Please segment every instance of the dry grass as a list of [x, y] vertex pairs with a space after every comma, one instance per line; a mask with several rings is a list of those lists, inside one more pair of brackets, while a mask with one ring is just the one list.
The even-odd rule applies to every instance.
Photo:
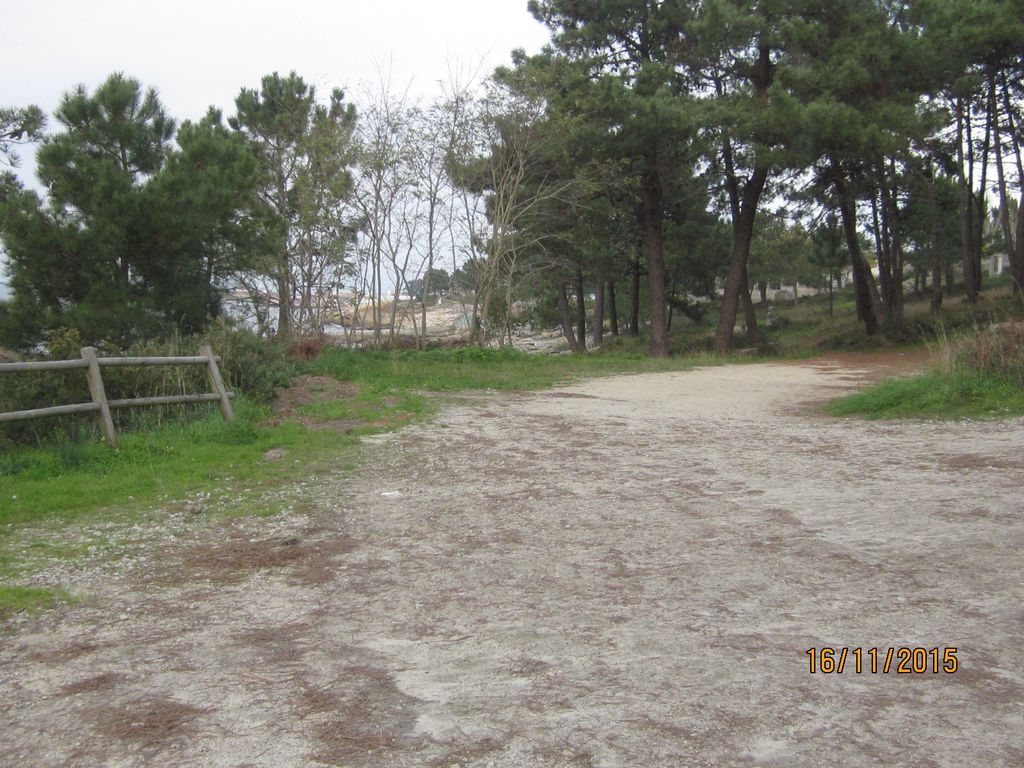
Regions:
[[184, 553], [180, 576], [189, 579], [199, 579], [220, 583], [237, 583], [254, 570], [263, 569], [289, 569], [289, 573], [302, 583], [314, 585], [328, 582], [334, 575], [333, 565], [335, 558], [352, 551], [357, 543], [349, 537], [341, 536], [310, 540], [297, 537], [252, 540], [239, 531], [232, 531], [225, 541], [194, 546]]
[[197, 722], [207, 711], [200, 709], [166, 696], [152, 696], [96, 711], [92, 719], [97, 730], [106, 737], [132, 742], [143, 748], [162, 748], [195, 733]]
[[67, 685], [61, 689], [61, 693], [66, 696], [70, 696], [87, 693], [93, 693], [108, 690], [115, 687], [126, 679], [126, 675], [109, 671], [104, 673], [86, 678]]
[[959, 362], [963, 365], [991, 375], [1004, 376], [1024, 386], [1024, 322], [1004, 322], [989, 327], [964, 343], [959, 352]]

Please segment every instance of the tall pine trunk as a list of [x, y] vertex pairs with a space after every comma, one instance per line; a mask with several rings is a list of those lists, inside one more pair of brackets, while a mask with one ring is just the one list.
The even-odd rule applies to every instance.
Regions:
[[828, 287], [828, 295], [829, 299], [828, 308], [828, 315], [831, 319], [834, 315], [834, 271], [831, 266], [829, 270]]
[[749, 278], [745, 269], [741, 289], [741, 296], [743, 304], [748, 338], [750, 342], [756, 345], [761, 345], [764, 340], [763, 335], [759, 329], [755, 309], [750, 295]]
[[964, 167], [964, 99], [958, 99], [956, 105], [957, 153], [957, 177], [960, 200], [960, 213], [963, 274], [966, 300], [970, 303], [974, 303], [977, 297], [975, 286], [973, 249], [973, 228], [972, 224], [973, 212], [972, 190], [968, 188], [968, 182]]
[[[722, 309], [714, 340], [715, 352], [726, 353], [732, 346], [740, 300], [740, 292], [747, 280], [747, 266], [758, 204], [769, 174], [769, 168], [763, 160], [756, 157], [752, 171], [741, 191], [733, 156], [731, 140], [727, 132], [722, 137], [725, 180], [729, 196], [732, 217], [733, 243], [724, 291]], [[762, 40], [758, 40], [758, 57], [748, 76], [756, 97], [765, 99], [772, 80], [771, 47]], [[720, 84], [716, 83], [716, 87], [721, 96]]]
[[873, 281], [869, 267], [862, 254], [857, 229], [855, 202], [849, 191], [841, 170], [833, 159], [834, 182], [852, 267], [858, 319], [864, 322], [867, 336], [878, 334], [879, 326], [873, 305], [871, 287]]
[[897, 193], [895, 187], [895, 162], [891, 161], [890, 171], [893, 179], [893, 185], [883, 187], [884, 197], [884, 224], [887, 235], [888, 253], [887, 268], [888, 272], [886, 305], [888, 318], [896, 329], [902, 330], [904, 322], [903, 311], [904, 302], [903, 291], [903, 274], [904, 258], [899, 226], [899, 211], [897, 203]]
[[[996, 170], [997, 174], [999, 199], [999, 220], [1004, 238], [1004, 245], [1008, 260], [1013, 268], [1016, 291], [1020, 290], [1019, 286], [1024, 284], [1024, 277], [1019, 268], [1009, 214], [1009, 200], [1003, 164], [1002, 137], [998, 110], [995, 97], [995, 77], [990, 75], [990, 102], [991, 123], [993, 131]], [[1022, 234], [1018, 231], [1018, 237]]]
[[595, 301], [594, 305], [592, 335], [594, 346], [600, 346], [603, 342], [603, 333], [605, 306], [605, 284], [602, 278], [599, 277], [596, 283]]
[[931, 258], [931, 273], [932, 287], [931, 312], [938, 312], [941, 308], [943, 300], [942, 275], [942, 262], [939, 241], [939, 216], [934, 165], [929, 161], [928, 168], [929, 190], [928, 196], [929, 204], [929, 246]]
[[568, 284], [561, 280], [558, 286], [557, 298], [561, 312], [563, 334], [572, 351], [576, 352], [580, 351], [577, 339], [574, 332], [573, 325], [572, 309], [568, 299]]
[[619, 332], [618, 313], [616, 300], [615, 281], [608, 281], [608, 304], [610, 328], [610, 332], [613, 338], [619, 336]]
[[629, 335], [633, 337], [639, 336], [640, 281], [640, 274], [641, 272], [639, 251], [633, 260], [632, 267], [630, 294], [630, 310]]
[[667, 319], [665, 293], [666, 275], [664, 260], [662, 190], [656, 153], [652, 148], [645, 158], [646, 165], [643, 182], [643, 203], [644, 227], [647, 250], [651, 337], [651, 354], [656, 357], [668, 357]]
[[[871, 203], [876, 255], [879, 272], [879, 284], [880, 296], [887, 311], [891, 310], [891, 287], [890, 283], [891, 245], [887, 200], [888, 194], [886, 185], [883, 180], [876, 195], [872, 194]], [[879, 210], [878, 197], [882, 200], [881, 213]]]
[[1021, 148], [1013, 111], [1005, 72], [1002, 79], [1003, 93], [1003, 102], [1006, 113], [1008, 131], [1011, 141], [1017, 172], [1018, 185], [1022, 192], [1017, 211], [1015, 249], [1010, 261], [1015, 283], [1015, 290], [1023, 296], [1021, 290], [1024, 286], [1024, 163], [1022, 159]]
[[286, 270], [287, 264], [282, 267], [279, 263], [279, 269], [277, 277], [278, 303], [278, 313], [277, 334], [280, 339], [288, 339], [292, 333], [291, 290]]
[[747, 268], [757, 208], [761, 193], [767, 180], [768, 172], [767, 166], [760, 165], [755, 167], [754, 171], [744, 188], [737, 215], [733, 220], [733, 242], [730, 265], [725, 284], [722, 309], [714, 340], [715, 352], [726, 353], [732, 347], [734, 331], [741, 299], [740, 294], [746, 278]]
[[576, 311], [577, 329], [576, 337], [577, 339], [578, 351], [586, 351], [586, 320], [585, 289], [582, 269], [581, 265], [577, 264], [575, 274]]

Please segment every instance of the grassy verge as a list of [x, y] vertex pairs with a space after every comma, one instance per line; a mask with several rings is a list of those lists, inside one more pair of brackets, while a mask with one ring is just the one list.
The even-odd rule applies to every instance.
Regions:
[[422, 391], [445, 392], [489, 389], [510, 391], [536, 389], [579, 378], [616, 373], [637, 373], [687, 369], [702, 365], [751, 359], [747, 357], [726, 358], [707, 355], [666, 358], [650, 358], [645, 352], [581, 355], [533, 356], [510, 350], [467, 348], [424, 352], [386, 352], [327, 350], [311, 365], [313, 371], [355, 383], [361, 390], [375, 393], [412, 394]]
[[[116, 452], [98, 442], [48, 444], [31, 448], [11, 448], [0, 454], [0, 620], [12, 614], [65, 602], [69, 597], [56, 585], [41, 585], [25, 579], [49, 565], [103, 555], [118, 556], [133, 524], [143, 524], [161, 509], [180, 507], [186, 499], [201, 498], [205, 515], [272, 514], [282, 505], [270, 491], [298, 475], [315, 472], [319, 465], [350, 466], [357, 458], [358, 436], [336, 431], [311, 429], [292, 423], [273, 426], [264, 423], [266, 410], [238, 403], [236, 422], [224, 423], [217, 414], [196, 421], [172, 423], [145, 432], [121, 433]], [[266, 457], [270, 449], [277, 449], [273, 458]]]
[[38, 588], [18, 586], [0, 585], [0, 622], [16, 613], [32, 612], [36, 610], [52, 607], [61, 603], [72, 602], [72, 597], [63, 590], [55, 588]]
[[1008, 378], [967, 369], [949, 371], [938, 370], [915, 377], [885, 381], [865, 391], [833, 401], [826, 406], [826, 412], [838, 416], [858, 416], [872, 419], [921, 418], [959, 419], [966, 418], [999, 418], [1024, 415], [1024, 389]]
[[242, 403], [236, 421], [230, 424], [213, 415], [198, 421], [173, 423], [148, 432], [120, 434], [116, 452], [99, 442], [55, 444], [10, 450], [0, 456], [0, 530], [45, 520], [65, 523], [113, 508], [142, 507], [159, 501], [182, 498], [226, 482], [243, 484], [267, 484], [290, 473], [285, 462], [267, 462], [261, 458], [271, 448], [281, 448], [292, 461], [310, 461], [324, 451], [352, 445], [355, 439], [345, 435], [320, 433], [290, 423], [274, 427], [261, 425], [265, 411]]

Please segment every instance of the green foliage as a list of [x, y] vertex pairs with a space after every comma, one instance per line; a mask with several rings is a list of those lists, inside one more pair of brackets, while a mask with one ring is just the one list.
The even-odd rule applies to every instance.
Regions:
[[755, 228], [755, 239], [751, 247], [748, 275], [752, 285], [758, 282], [792, 285], [799, 281], [806, 285], [817, 285], [820, 281], [820, 270], [812, 260], [813, 244], [805, 229], [799, 225], [788, 223], [784, 214], [770, 214], [761, 212], [758, 216]]
[[[430, 296], [439, 296], [444, 294], [453, 287], [452, 277], [444, 269], [436, 268], [431, 268], [429, 272], [429, 285], [428, 292]], [[421, 302], [424, 297], [424, 288], [427, 281], [423, 278], [416, 278], [408, 281], [408, 290], [411, 297]]]
[[49, 608], [59, 604], [71, 601], [71, 596], [62, 589], [16, 586], [0, 584], [0, 622], [12, 615]]
[[256, 182], [256, 164], [241, 140], [229, 134], [214, 111], [197, 124], [185, 123], [178, 134], [178, 150], [171, 145], [176, 125], [166, 114], [153, 89], [144, 92], [138, 81], [115, 73], [91, 94], [82, 86], [64, 96], [54, 116], [63, 129], [43, 142], [37, 157], [39, 181], [49, 189], [47, 203], [9, 180], [0, 189], [0, 238], [8, 255], [13, 297], [0, 328], [0, 338], [12, 346], [31, 350], [52, 328], [74, 327], [87, 343], [125, 346], [172, 332], [195, 333], [219, 312], [219, 299], [225, 277], [247, 260], [249, 237], [242, 221]]
[[[287, 338], [295, 325], [318, 332], [317, 318], [302, 314], [302, 307], [295, 306], [294, 297], [308, 291], [315, 294], [328, 285], [336, 284], [349, 272], [348, 256], [358, 225], [346, 205], [354, 184], [349, 166], [353, 159], [351, 139], [356, 117], [354, 105], [344, 103], [344, 93], [339, 89], [332, 90], [327, 104], [318, 103], [316, 90], [293, 71], [286, 77], [275, 72], [262, 78], [259, 90], [243, 88], [235, 100], [236, 112], [228, 122], [258, 160], [258, 195], [264, 204], [252, 225], [262, 233], [263, 250], [250, 267], [250, 274], [269, 277], [276, 285], [279, 304], [276, 333]], [[268, 318], [260, 317], [263, 332], [268, 330]]]
[[905, 236], [911, 248], [909, 255], [911, 262], [924, 269], [930, 266], [933, 248], [939, 248], [939, 261], [943, 264], [955, 263], [960, 259], [961, 251], [959, 208], [958, 194], [955, 182], [947, 176], [936, 174], [934, 180], [922, 173], [910, 175], [908, 187], [908, 199], [903, 218]]
[[1006, 377], [991, 375], [972, 369], [940, 371], [910, 378], [890, 380], [861, 393], [842, 398], [829, 404], [826, 409], [830, 414], [838, 416], [860, 416], [873, 419], [883, 419], [916, 417], [949, 419], [968, 418], [1002, 418], [1024, 414], [1024, 388], [1018, 383]]
[[[283, 345], [260, 339], [250, 332], [218, 321], [200, 336], [137, 344], [127, 350], [128, 356], [194, 356], [200, 346], [208, 343], [221, 358], [220, 370], [229, 389], [255, 403], [267, 403], [273, 398], [276, 389], [287, 385], [296, 372], [297, 363], [289, 358]], [[104, 385], [109, 400], [205, 392], [211, 387], [204, 367], [198, 366], [155, 366], [103, 368]], [[90, 401], [90, 396], [82, 370], [0, 374], [0, 410], [23, 410]], [[0, 447], [6, 441], [24, 444], [57, 441], [61, 443], [87, 443], [98, 441], [94, 414], [84, 414], [11, 423], [0, 426]], [[201, 418], [215, 409], [208, 405], [165, 406], [118, 410], [113, 413], [118, 430], [152, 429], [182, 419]], [[49, 359], [78, 359], [83, 342], [77, 329], [61, 328], [48, 334]], [[120, 349], [99, 349], [101, 356], [120, 356]]]
[[6, 164], [15, 168], [20, 161], [14, 147], [39, 140], [46, 123], [45, 115], [36, 105], [23, 108], [0, 108], [0, 164]]
[[[231, 483], [238, 488], [257, 486], [291, 474], [296, 460], [309, 462], [306, 469], [354, 446], [353, 438], [340, 434], [306, 429], [294, 424], [268, 426], [261, 423], [267, 411], [238, 399], [235, 422], [226, 422], [216, 413], [192, 422], [172, 421], [150, 431], [120, 434], [116, 452], [98, 441], [83, 443], [50, 443], [35, 448], [9, 447], [0, 451], [0, 528], [42, 520], [70, 520], [105, 507], [139, 506], [163, 499], [176, 499]], [[271, 448], [283, 448], [290, 458], [287, 462], [263, 461], [262, 456]], [[229, 508], [246, 504], [246, 496], [240, 490], [224, 501]]]
[[927, 374], [910, 378], [886, 381], [863, 392], [834, 401], [827, 406], [827, 411], [835, 415], [853, 415], [875, 418], [927, 417], [934, 418], [1001, 418], [1024, 415], [1024, 322], [1005, 322], [973, 334], [959, 341], [949, 341], [946, 335], [941, 336], [940, 347], [945, 351], [946, 363]]
[[[289, 357], [283, 342], [265, 340], [247, 330], [219, 320], [211, 325], [191, 348], [196, 348], [203, 343], [208, 343], [221, 358], [220, 369], [228, 387], [243, 394], [256, 403], [269, 403], [274, 397], [276, 389], [287, 385], [298, 370], [298, 363]], [[181, 349], [189, 349], [191, 344], [182, 342]], [[189, 355], [195, 352], [182, 352]]]
[[509, 349], [469, 347], [464, 349], [447, 350], [382, 352], [329, 350], [311, 365], [312, 372], [331, 375], [379, 391], [425, 390], [439, 392], [480, 389], [514, 390], [539, 388], [582, 376], [628, 372], [643, 372], [686, 369], [697, 363], [691, 359], [670, 358], [664, 359], [640, 357], [634, 354], [535, 356]]

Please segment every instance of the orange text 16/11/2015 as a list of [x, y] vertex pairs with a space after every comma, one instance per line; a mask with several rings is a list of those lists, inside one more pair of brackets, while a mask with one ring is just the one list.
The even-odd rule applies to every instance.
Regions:
[[825, 646], [820, 648], [810, 648], [805, 653], [809, 659], [809, 672], [826, 674], [852, 671], [858, 674], [867, 673], [871, 674], [895, 672], [899, 674], [951, 674], [956, 672], [959, 666], [956, 647], [937, 648], [905, 647], [883, 649], [854, 647], [835, 647]]

